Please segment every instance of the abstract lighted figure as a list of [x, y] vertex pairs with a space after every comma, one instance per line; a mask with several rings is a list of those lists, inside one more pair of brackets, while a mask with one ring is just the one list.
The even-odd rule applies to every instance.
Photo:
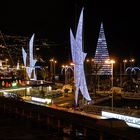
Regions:
[[77, 106], [78, 95], [79, 91], [80, 90], [83, 96], [86, 100], [91, 101], [91, 98], [90, 98], [86, 83], [84, 69], [84, 62], [86, 55], [87, 54], [83, 52], [82, 47], [82, 36], [83, 20], [83, 10], [82, 8], [81, 14], [80, 16], [78, 25], [76, 34], [76, 38], [74, 38], [74, 36], [71, 30], [70, 29], [71, 49], [73, 63], [75, 64], [74, 68], [75, 66], [75, 84], [76, 88], [75, 95], [75, 102]]
[[[37, 60], [35, 59], [33, 59], [33, 46], [34, 34], [33, 34], [30, 40], [29, 45], [29, 64], [27, 67], [27, 54], [24, 49], [25, 48], [22, 48], [22, 52], [24, 65], [26, 67], [26, 71], [30, 80], [36, 80], [37, 78], [36, 79], [35, 68], [35, 64]], [[33, 71], [33, 78], [31, 78], [32, 74]]]
[[136, 74], [137, 71], [140, 71], [140, 68], [138, 67], [128, 67], [126, 70], [126, 72], [130, 71], [135, 74]]
[[112, 75], [112, 73], [111, 64], [107, 64], [106, 65], [105, 60], [111, 59], [109, 57], [108, 48], [107, 50], [107, 45], [106, 41], [103, 27], [103, 23], [101, 23], [100, 31], [98, 40], [97, 45], [97, 46], [94, 59], [95, 63], [96, 63], [101, 67], [97, 74], [98, 75]]

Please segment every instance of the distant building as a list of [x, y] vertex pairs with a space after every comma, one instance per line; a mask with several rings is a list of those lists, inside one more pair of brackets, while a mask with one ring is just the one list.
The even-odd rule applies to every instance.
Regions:
[[107, 64], [106, 65], [105, 60], [110, 59], [109, 57], [108, 48], [107, 50], [107, 45], [104, 32], [103, 26], [102, 22], [101, 24], [100, 31], [98, 40], [97, 45], [97, 46], [94, 59], [95, 64], [98, 64], [100, 68], [98, 72], [97, 71], [97, 75], [112, 75], [112, 73], [111, 64]]

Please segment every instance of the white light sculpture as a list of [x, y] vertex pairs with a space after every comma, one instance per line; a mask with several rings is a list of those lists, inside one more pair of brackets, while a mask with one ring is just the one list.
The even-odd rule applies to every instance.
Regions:
[[33, 70], [33, 76], [34, 74], [33, 80], [34, 80], [38, 79], [36, 78], [35, 69], [35, 64], [37, 60], [33, 59], [33, 46], [34, 34], [33, 34], [30, 40], [29, 45], [29, 65], [28, 67], [26, 62], [27, 60], [27, 54], [24, 49], [23, 47], [22, 49], [23, 61], [26, 68], [26, 72], [27, 72], [29, 78], [31, 79], [31, 75]]
[[24, 65], [26, 66], [27, 64], [26, 65], [27, 54], [22, 46], [22, 53]]
[[86, 55], [87, 54], [83, 52], [82, 47], [82, 36], [83, 20], [83, 9], [82, 9], [79, 20], [76, 34], [76, 39], [75, 39], [71, 30], [70, 28], [70, 36], [71, 50], [73, 63], [75, 64], [75, 82], [76, 86], [75, 97], [75, 102], [77, 106], [78, 95], [80, 89], [83, 96], [86, 100], [91, 101], [91, 98], [90, 98], [86, 83], [84, 69], [84, 62]]
[[104, 63], [105, 61], [106, 60], [111, 58], [109, 58], [109, 54], [108, 52], [106, 40], [104, 32], [103, 23], [101, 23], [100, 32], [99, 31], [99, 36], [97, 44], [97, 46], [94, 59], [95, 63], [100, 64], [98, 65], [102, 67], [100, 69], [97, 73], [97, 75], [112, 75], [112, 73], [111, 64]]

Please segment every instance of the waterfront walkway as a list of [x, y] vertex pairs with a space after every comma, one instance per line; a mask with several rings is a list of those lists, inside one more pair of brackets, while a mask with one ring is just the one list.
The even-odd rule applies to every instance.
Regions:
[[[68, 127], [70, 133], [69, 134], [65, 139], [65, 140], [69, 138], [72, 139], [85, 139], [85, 138], [89, 140], [91, 139], [98, 140], [119, 140], [117, 139], [126, 140], [139, 140], [140, 134], [140, 129], [132, 128], [127, 126], [124, 122], [113, 119], [102, 120], [101, 118], [97, 118], [98, 116], [99, 115], [90, 114], [83, 112], [78, 111], [64, 108], [60, 108], [53, 106], [51, 107], [35, 105], [23, 102], [15, 101], [14, 101], [7, 99], [2, 98], [0, 101], [0, 112], [1, 110], [0, 119], [0, 128], [1, 132], [0, 133], [1, 139], [10, 140], [16, 139], [19, 140], [35, 140], [39, 139], [45, 140], [43, 139], [56, 140], [64, 140], [64, 130], [63, 134], [58, 132], [63, 132], [61, 131]], [[82, 136], [77, 135], [77, 130], [79, 135], [80, 133], [81, 135]]]
[[23, 118], [18, 117], [15, 115], [10, 115], [10, 116], [6, 114], [1, 113], [0, 116], [0, 140], [69, 140], [71, 139], [65, 136], [59, 136], [56, 130], [52, 129], [47, 129], [47, 126], [37, 123], [39, 122], [34, 122], [31, 120], [30, 120]]

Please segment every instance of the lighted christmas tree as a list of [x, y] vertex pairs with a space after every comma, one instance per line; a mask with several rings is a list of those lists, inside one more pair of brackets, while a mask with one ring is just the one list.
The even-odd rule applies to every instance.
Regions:
[[107, 64], [104, 62], [108, 59], [110, 59], [109, 57], [108, 48], [107, 50], [107, 45], [104, 32], [103, 26], [102, 22], [101, 24], [100, 31], [98, 40], [97, 45], [97, 46], [94, 59], [96, 65], [97, 63], [100, 67], [99, 72], [98, 70], [97, 75], [112, 75], [112, 73], [111, 64]]

